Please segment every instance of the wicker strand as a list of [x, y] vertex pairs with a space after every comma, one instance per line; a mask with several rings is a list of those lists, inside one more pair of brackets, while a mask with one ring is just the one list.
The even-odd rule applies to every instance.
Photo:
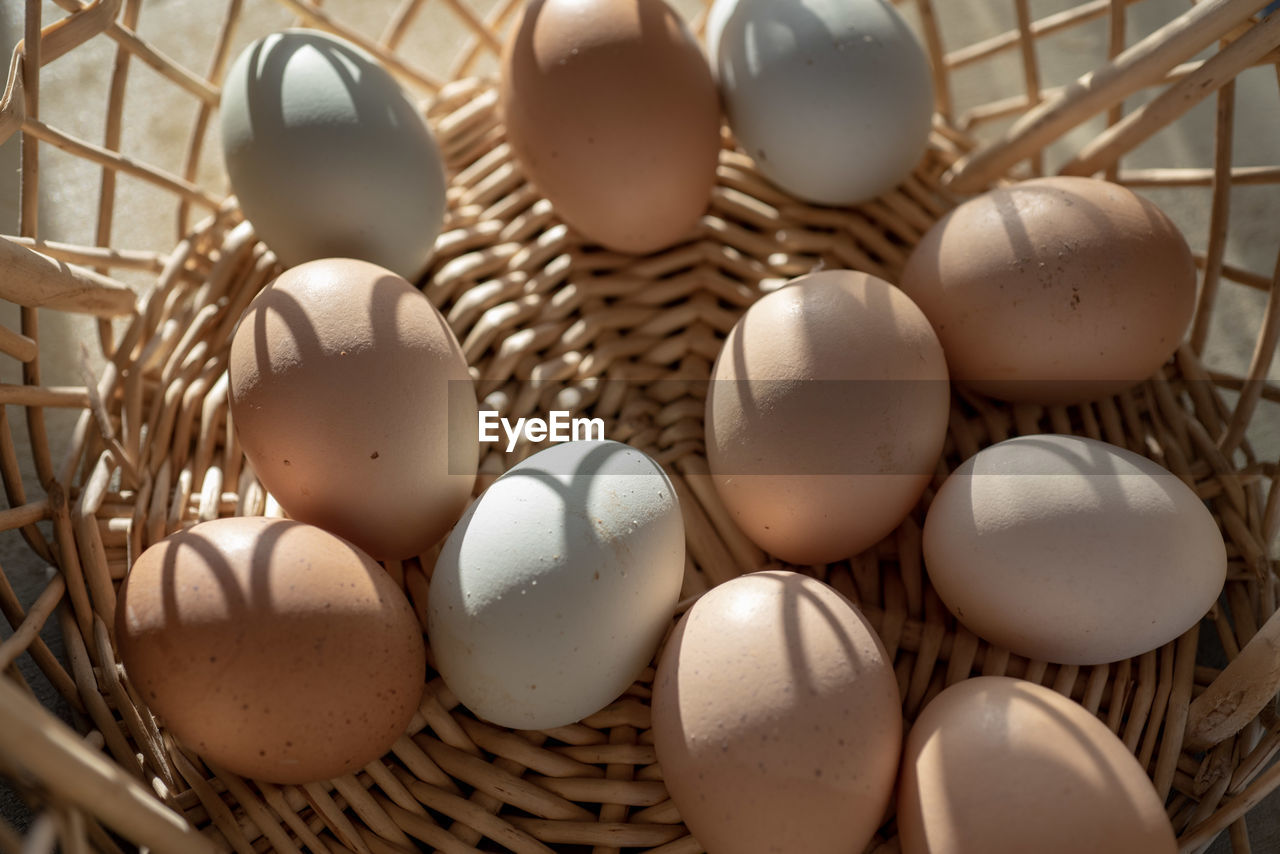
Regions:
[[1114, 105], [1154, 80], [1177, 63], [1187, 59], [1225, 34], [1265, 4], [1262, 0], [1205, 0], [1124, 52], [1106, 65], [1066, 88], [1062, 94], [1031, 110], [1001, 139], [960, 160], [950, 171], [950, 186], [957, 191], [974, 191], [991, 182], [1005, 169], [1038, 150], [1084, 119]]
[[78, 808], [96, 816], [106, 824], [158, 852], [213, 852], [213, 848], [207, 840], [179, 817], [156, 802], [137, 782], [87, 747], [64, 725], [22, 692], [0, 678], [0, 742], [6, 756], [12, 757], [47, 786], [58, 791]]
[[[210, 86], [219, 87], [229, 53], [230, 41], [240, 17], [242, 0], [230, 0], [225, 17], [217, 35], [212, 59], [206, 76]], [[215, 102], [202, 101], [190, 133], [181, 177], [188, 182], [195, 182], [206, 132]], [[177, 234], [179, 239], [188, 232], [191, 204], [185, 200], [179, 204], [177, 212]]]
[[1163, 93], [1159, 97], [1128, 114], [1122, 121], [1104, 131], [1060, 168], [1061, 173], [1069, 175], [1088, 175], [1100, 171], [1122, 154], [1131, 150], [1183, 114], [1201, 100], [1235, 79], [1243, 70], [1256, 64], [1280, 46], [1280, 14], [1272, 14]]
[[1203, 268], [1204, 272], [1196, 312], [1189, 338], [1192, 349], [1201, 352], [1208, 334], [1210, 312], [1220, 286], [1229, 220], [1231, 183], [1229, 179], [1233, 140], [1235, 88], [1233, 80], [1219, 92], [1214, 144], [1215, 143], [1209, 239]]
[[[1092, 0], [1072, 8], [1028, 22], [1028, 30], [1033, 37], [1040, 38], [1079, 25], [1087, 23], [1107, 14], [1110, 9], [1118, 5], [1122, 8], [1139, 0]], [[1018, 47], [1021, 39], [1020, 29], [1012, 29], [943, 55], [943, 65], [949, 70], [955, 70], [991, 57], [1001, 52]]]
[[[119, 149], [122, 128], [123, 104], [130, 54], [126, 48], [121, 46], [117, 49], [115, 66], [113, 70], [104, 133], [103, 146], [114, 151]], [[111, 242], [116, 186], [116, 173], [110, 169], [103, 169], [100, 184], [95, 243], [101, 246], [109, 246]], [[103, 353], [110, 353], [113, 348], [113, 329], [110, 323], [103, 319], [97, 324]], [[124, 24], [130, 28], [136, 28], [141, 0], [127, 0], [123, 14]], [[104, 275], [107, 271], [106, 267], [98, 267], [97, 272]]]
[[[95, 0], [86, 6], [77, 0], [53, 0], [59, 5], [74, 13], [50, 27], [49, 41], [55, 55], [42, 61], [47, 62], [67, 52], [88, 38], [101, 32], [118, 43], [121, 47], [147, 64], [163, 76], [205, 103], [217, 103], [218, 91], [193, 72], [183, 67], [155, 49], [136, 35], [128, 24], [120, 24], [114, 20], [123, 0]], [[81, 25], [74, 42], [70, 37], [65, 41], [55, 39], [63, 33], [57, 29], [66, 23], [69, 30], [72, 23]]]
[[1276, 269], [1260, 334], [1257, 338], [1248, 373], [1243, 385], [1241, 395], [1226, 431], [1219, 441], [1219, 447], [1224, 455], [1230, 455], [1243, 442], [1246, 429], [1259, 401], [1273, 355], [1280, 343], [1280, 257], [1278, 257]]

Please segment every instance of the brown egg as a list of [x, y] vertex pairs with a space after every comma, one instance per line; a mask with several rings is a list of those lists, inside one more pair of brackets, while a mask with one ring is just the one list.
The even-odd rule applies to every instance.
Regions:
[[400, 559], [421, 553], [444, 536], [463, 511], [473, 488], [478, 458], [477, 406], [472, 382], [460, 346], [445, 321], [419, 290], [384, 268], [352, 259], [323, 259], [288, 269], [252, 301], [238, 325], [230, 350], [230, 405], [237, 436], [259, 479], [291, 517], [331, 530], [379, 559]]
[[1005, 677], [979, 677], [952, 684], [927, 705], [907, 736], [898, 794], [898, 824], [903, 854], [1175, 854], [1178, 845], [1160, 799], [1139, 762], [1104, 724], [1078, 704], [1044, 686]]
[[312, 782], [353, 772], [386, 752], [407, 726], [418, 705], [425, 683], [425, 647], [420, 626], [406, 597], [382, 567], [347, 542], [320, 529], [296, 521], [255, 517], [219, 519], [202, 523], [157, 542], [138, 557], [121, 587], [115, 618], [116, 641], [127, 674], [142, 700], [186, 747], [237, 774], [278, 783]]
[[659, 250], [692, 236], [698, 220], [708, 205], [720, 144], [719, 101], [712, 74], [700, 48], [678, 14], [660, 0], [530, 0], [505, 50], [502, 61], [500, 99], [508, 140], [533, 184], [551, 201], [560, 217], [587, 238], [621, 252], [644, 253]]
[[1193, 315], [1197, 278], [1192, 255], [1179, 230], [1153, 203], [1116, 184], [1088, 178], [1052, 177], [1026, 181], [970, 200], [944, 216], [928, 231], [911, 255], [902, 275], [901, 287], [926, 312], [944, 347], [953, 378], [983, 393], [1013, 402], [1072, 403], [1116, 394], [1153, 375], [1177, 348]]
[[863, 616], [839, 592], [813, 578], [788, 571], [767, 571], [740, 576], [705, 593], [677, 625], [660, 658], [652, 697], [654, 745], [667, 787], [683, 821], [709, 854], [855, 854], [864, 850], [886, 814], [898, 767], [903, 722], [897, 684], [887, 651]]
[[715, 364], [706, 404], [705, 427], [709, 466], [717, 492], [742, 531], [761, 548], [793, 564], [817, 564], [851, 557], [889, 534], [911, 511], [934, 472], [946, 434], [950, 401], [947, 369], [942, 350], [926, 318], [905, 294], [885, 281], [854, 271], [830, 270], [803, 276], [754, 303], [730, 332]]

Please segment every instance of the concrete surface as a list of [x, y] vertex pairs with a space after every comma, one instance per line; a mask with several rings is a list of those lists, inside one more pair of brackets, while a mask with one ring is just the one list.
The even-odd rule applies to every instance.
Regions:
[[[136, 60], [125, 112], [123, 149], [132, 156], [179, 173], [195, 108], [193, 100]], [[42, 119], [90, 141], [102, 139], [102, 113], [115, 46], [101, 37], [42, 70]], [[92, 213], [101, 174], [95, 166], [41, 145], [40, 232], [46, 239], [93, 243]], [[198, 72], [205, 69], [226, 3], [203, 0], [148, 0], [143, 5], [139, 33]], [[1275, 69], [1263, 68], [1247, 71], [1237, 82], [1236, 165], [1280, 164], [1280, 110]], [[1269, 276], [1275, 265], [1280, 217], [1280, 188], [1274, 185], [1240, 188], [1233, 193], [1227, 262]], [[121, 179], [113, 245], [167, 251], [177, 238], [171, 211], [154, 190], [128, 177]], [[1266, 303], [1263, 293], [1229, 285], [1231, 296], [1218, 311], [1206, 358], [1210, 365], [1240, 372], [1249, 361], [1254, 334]], [[1125, 166], [1210, 166], [1215, 102], [1211, 98], [1192, 110], [1175, 128], [1139, 148], [1125, 160]], [[1065, 83], [1093, 66], [1106, 41], [1106, 22], [1102, 20], [1043, 40], [1038, 65], [1044, 86]], [[48, 384], [79, 384], [77, 340], [96, 340], [91, 323], [42, 312], [41, 363]], [[951, 49], [1015, 25], [1012, 2], [935, 2]], [[955, 99], [959, 109], [1021, 90], [1022, 70], [1016, 54], [954, 75]], [[1205, 248], [1208, 188], [1149, 193], [1185, 231], [1196, 250]], [[419, 22], [406, 41], [406, 53], [428, 71], [445, 74], [458, 34]], [[33, 560], [16, 533], [0, 536], [0, 565], [29, 604], [38, 592], [45, 568]], [[325, 5], [365, 34], [376, 37], [400, 0], [333, 0]], [[0, 147], [0, 233], [15, 233], [19, 155], [17, 137]], [[1186, 8], [1186, 0], [1145, 0], [1128, 8], [1130, 42]], [[258, 35], [291, 23], [289, 14], [269, 3], [251, 3], [237, 33], [236, 49]], [[1280, 851], [1280, 798], [1275, 797], [1249, 817], [1255, 852]], [[1280, 407], [1268, 407], [1249, 436], [1264, 459], [1280, 459]], [[7, 57], [22, 32], [22, 2], [8, 0], [0, 5], [0, 57]], [[209, 134], [199, 179], [207, 186], [224, 188], [215, 137]], [[1048, 151], [1049, 168], [1101, 127], [1097, 121], [1076, 131]], [[25, 656], [22, 669], [49, 705], [65, 716], [66, 711]], [[0, 814], [21, 825], [28, 819], [20, 802], [0, 784]], [[1076, 5], [1071, 0], [1031, 0], [1033, 19]], [[65, 413], [48, 413], [55, 435], [64, 435], [73, 420]], [[0, 360], [0, 382], [20, 381], [11, 359]], [[16, 310], [4, 305], [0, 322], [16, 329]], [[44, 0], [45, 21], [58, 19], [64, 11]], [[44, 637], [60, 655], [61, 640], [51, 624]], [[17, 410], [9, 412], [20, 442], [25, 431]], [[148, 277], [120, 271], [118, 277], [142, 286]], [[672, 3], [685, 12], [699, 7], [697, 0]], [[1280, 368], [1272, 364], [1271, 377], [1280, 378]], [[1212, 850], [1227, 851], [1224, 838]]]

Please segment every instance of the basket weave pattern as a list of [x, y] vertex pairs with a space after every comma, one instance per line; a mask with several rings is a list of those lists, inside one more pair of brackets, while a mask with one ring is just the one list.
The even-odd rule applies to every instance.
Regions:
[[[806, 569], [860, 604], [892, 655], [908, 721], [947, 684], [976, 674], [1006, 674], [1040, 682], [1076, 699], [1113, 729], [1151, 774], [1186, 851], [1195, 851], [1229, 828], [1237, 851], [1249, 851], [1243, 815], [1279, 783], [1280, 723], [1270, 705], [1280, 673], [1274, 652], [1255, 652], [1280, 631], [1273, 547], [1280, 522], [1276, 461], [1256, 460], [1245, 434], [1259, 411], [1280, 400], [1264, 377], [1280, 336], [1280, 280], [1226, 263], [1224, 206], [1234, 185], [1280, 182], [1280, 168], [1231, 166], [1232, 79], [1245, 68], [1279, 60], [1280, 20], [1247, 18], [1262, 2], [1202, 2], [1189, 35], [1175, 28], [1125, 54], [1124, 0], [1095, 0], [1034, 21], [1024, 0], [1012, 1], [1015, 28], [950, 52], [930, 0], [911, 1], [935, 69], [939, 113], [927, 157], [899, 190], [853, 209], [814, 208], [768, 185], [726, 132], [711, 206], [687, 241], [656, 255], [632, 258], [585, 244], [526, 181], [504, 140], [493, 80], [472, 73], [495, 52], [518, 4], [404, 0], [378, 40], [360, 37], [343, 21], [341, 5], [282, 0], [302, 23], [336, 31], [378, 54], [403, 83], [422, 94], [451, 176], [448, 217], [423, 289], [453, 327], [477, 378], [482, 405], [512, 419], [561, 409], [605, 419], [606, 435], [647, 451], [668, 469], [684, 510], [688, 551], [683, 600], [746, 571], [781, 566], [738, 532], [710, 485], [702, 436], [704, 385], [723, 339], [747, 305], [790, 277], [824, 266], [856, 268], [895, 281], [912, 247], [928, 227], [968, 193], [1043, 166], [1043, 147], [1056, 133], [1110, 107], [1109, 129], [1067, 161], [1062, 171], [1105, 175], [1139, 187], [1209, 184], [1210, 232], [1201, 244], [1202, 298], [1190, 337], [1161, 375], [1118, 397], [1074, 407], [1010, 406], [957, 391], [943, 460], [922, 503], [890, 538], [850, 561]], [[650, 668], [620, 700], [579, 724], [539, 733], [512, 732], [478, 721], [434, 678], [410, 727], [389, 755], [346, 778], [298, 787], [243, 781], [178, 746], [135, 695], [115, 657], [110, 631], [118, 583], [141, 550], [184, 525], [221, 516], [280, 513], [244, 461], [228, 417], [226, 363], [230, 335], [245, 305], [281, 268], [223, 192], [195, 182], [242, 4], [231, 2], [207, 72], [195, 72], [136, 36], [137, 2], [57, 0], [69, 13], [43, 29], [35, 2], [0, 111], [0, 139], [20, 131], [24, 138], [22, 234], [0, 241], [0, 296], [22, 306], [19, 329], [0, 329], [0, 351], [23, 364], [23, 384], [3, 387], [3, 401], [24, 410], [39, 485], [23, 484], [8, 416], [0, 416], [0, 463], [9, 503], [0, 521], [57, 571], [37, 601], [25, 610], [0, 572], [0, 603], [15, 632], [0, 649], [0, 773], [29, 784], [52, 818], [28, 834], [28, 845], [113, 851], [122, 839], [161, 850], [412, 852], [415, 841], [439, 850], [701, 852], [667, 795], [649, 731]], [[1186, 481], [1208, 503], [1228, 542], [1229, 581], [1209, 619], [1161, 649], [1111, 665], [1075, 668], [1025, 660], [977, 639], [952, 619], [929, 585], [921, 557], [920, 528], [928, 501], [949, 470], [990, 442], [1043, 431], [1089, 435], [1151, 457]], [[125, 65], [131, 56], [155, 68], [197, 104], [181, 176], [119, 154]], [[39, 120], [39, 66], [93, 39], [114, 39], [118, 57], [103, 141], [83, 141]], [[34, 231], [39, 141], [103, 166], [96, 246], [49, 244]], [[1117, 159], [1176, 118], [1188, 92], [1218, 98], [1217, 160], [1211, 169], [1122, 170]], [[41, 384], [36, 307], [98, 315], [106, 368], [81, 388]], [[172, 197], [179, 237], [166, 255], [109, 246], [117, 173], [165, 189]], [[1110, 19], [1112, 61], [1085, 87], [1043, 88], [1033, 62], [1037, 40], [1101, 16]], [[1226, 288], [1268, 290], [1252, 365], [1243, 377], [1210, 372], [1201, 361], [1213, 311]], [[1025, 92], [958, 113], [952, 106], [950, 74], [1008, 53], [1022, 54]], [[447, 76], [432, 75], [403, 58], [399, 47], [410, 27], [435, 15], [466, 33]], [[35, 704], [13, 662], [25, 652], [67, 700], [86, 737], [78, 739]], [[424, 621], [433, 554], [388, 565]], [[67, 449], [50, 447], [42, 412], [67, 407], [80, 413]], [[535, 447], [487, 448], [477, 490]], [[1016, 133], [980, 147], [974, 137], [987, 123], [1033, 111]], [[1214, 633], [1231, 665], [1225, 672], [1196, 664], [1201, 633]], [[144, 270], [156, 284], [139, 298], [112, 277], [115, 269]], [[37, 635], [50, 619], [64, 630], [68, 663], [59, 662]], [[1125, 117], [1113, 104], [1145, 85], [1165, 94]], [[870, 850], [897, 851], [892, 822]], [[1187, 61], [1210, 42], [1220, 49], [1208, 60]], [[0, 852], [18, 845], [0, 823]]]

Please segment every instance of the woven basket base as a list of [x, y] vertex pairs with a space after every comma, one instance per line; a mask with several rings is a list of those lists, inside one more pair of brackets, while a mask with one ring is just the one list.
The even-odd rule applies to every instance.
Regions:
[[[539, 733], [509, 732], [475, 720], [437, 677], [429, 683], [419, 713], [391, 753], [352, 777], [300, 787], [252, 783], [208, 765], [174, 744], [122, 679], [106, 634], [117, 583], [140, 550], [183, 525], [218, 516], [279, 512], [243, 460], [228, 420], [225, 367], [230, 334], [245, 305], [280, 269], [233, 208], [225, 208], [182, 243], [124, 342], [104, 404], [118, 439], [89, 438], [81, 496], [72, 511], [92, 600], [73, 599], [80, 638], [97, 638], [99, 688], [141, 753], [114, 737], [106, 745], [121, 764], [155, 778], [169, 805], [234, 849], [408, 851], [414, 839], [440, 850], [700, 851], [668, 797], [653, 752], [649, 707], [651, 668], [616, 703], [576, 725]], [[736, 531], [710, 484], [702, 439], [703, 395], [720, 343], [746, 306], [787, 279], [823, 266], [857, 268], [894, 281], [916, 240], [955, 200], [940, 188], [939, 175], [964, 150], [964, 137], [943, 127], [917, 172], [897, 192], [852, 210], [816, 208], [791, 200], [766, 183], [726, 136], [711, 207], [688, 241], [658, 255], [636, 258], [592, 248], [565, 226], [525, 180], [504, 141], [491, 83], [467, 79], [447, 85], [428, 110], [452, 174], [447, 222], [424, 291], [448, 318], [476, 372], [482, 405], [513, 419], [560, 409], [605, 420], [606, 436], [640, 447], [665, 465], [679, 493], [689, 537], [684, 600], [743, 572], [779, 566]], [[1226, 458], [1211, 439], [1230, 417], [1194, 353], [1183, 348], [1164, 374], [1119, 397], [1074, 407], [1007, 406], [957, 391], [943, 460], [923, 501], [891, 537], [848, 562], [799, 569], [830, 583], [864, 609], [892, 656], [908, 721], [945, 685], [978, 673], [1017, 675], [1070, 695], [1104, 720], [1147, 767], [1181, 834], [1258, 774], [1280, 740], [1272, 717], [1202, 756], [1182, 751], [1189, 702], [1218, 674], [1195, 664], [1199, 626], [1161, 649], [1107, 667], [1066, 667], [1019, 659], [959, 628], [930, 588], [921, 559], [920, 534], [925, 508], [946, 473], [982, 446], [1016, 435], [1055, 431], [1090, 436], [1145, 454], [1185, 479], [1210, 504], [1227, 538], [1230, 561], [1227, 589], [1212, 616], [1223, 637], [1235, 638], [1232, 626], [1256, 627], [1274, 608], [1275, 591], [1261, 533], [1265, 500], [1259, 468], [1246, 449]], [[434, 556], [387, 564], [424, 618]], [[510, 456], [490, 445], [477, 489], [537, 447], [521, 446]], [[891, 816], [871, 849], [896, 850]], [[120, 733], [105, 704], [100, 729]]]

